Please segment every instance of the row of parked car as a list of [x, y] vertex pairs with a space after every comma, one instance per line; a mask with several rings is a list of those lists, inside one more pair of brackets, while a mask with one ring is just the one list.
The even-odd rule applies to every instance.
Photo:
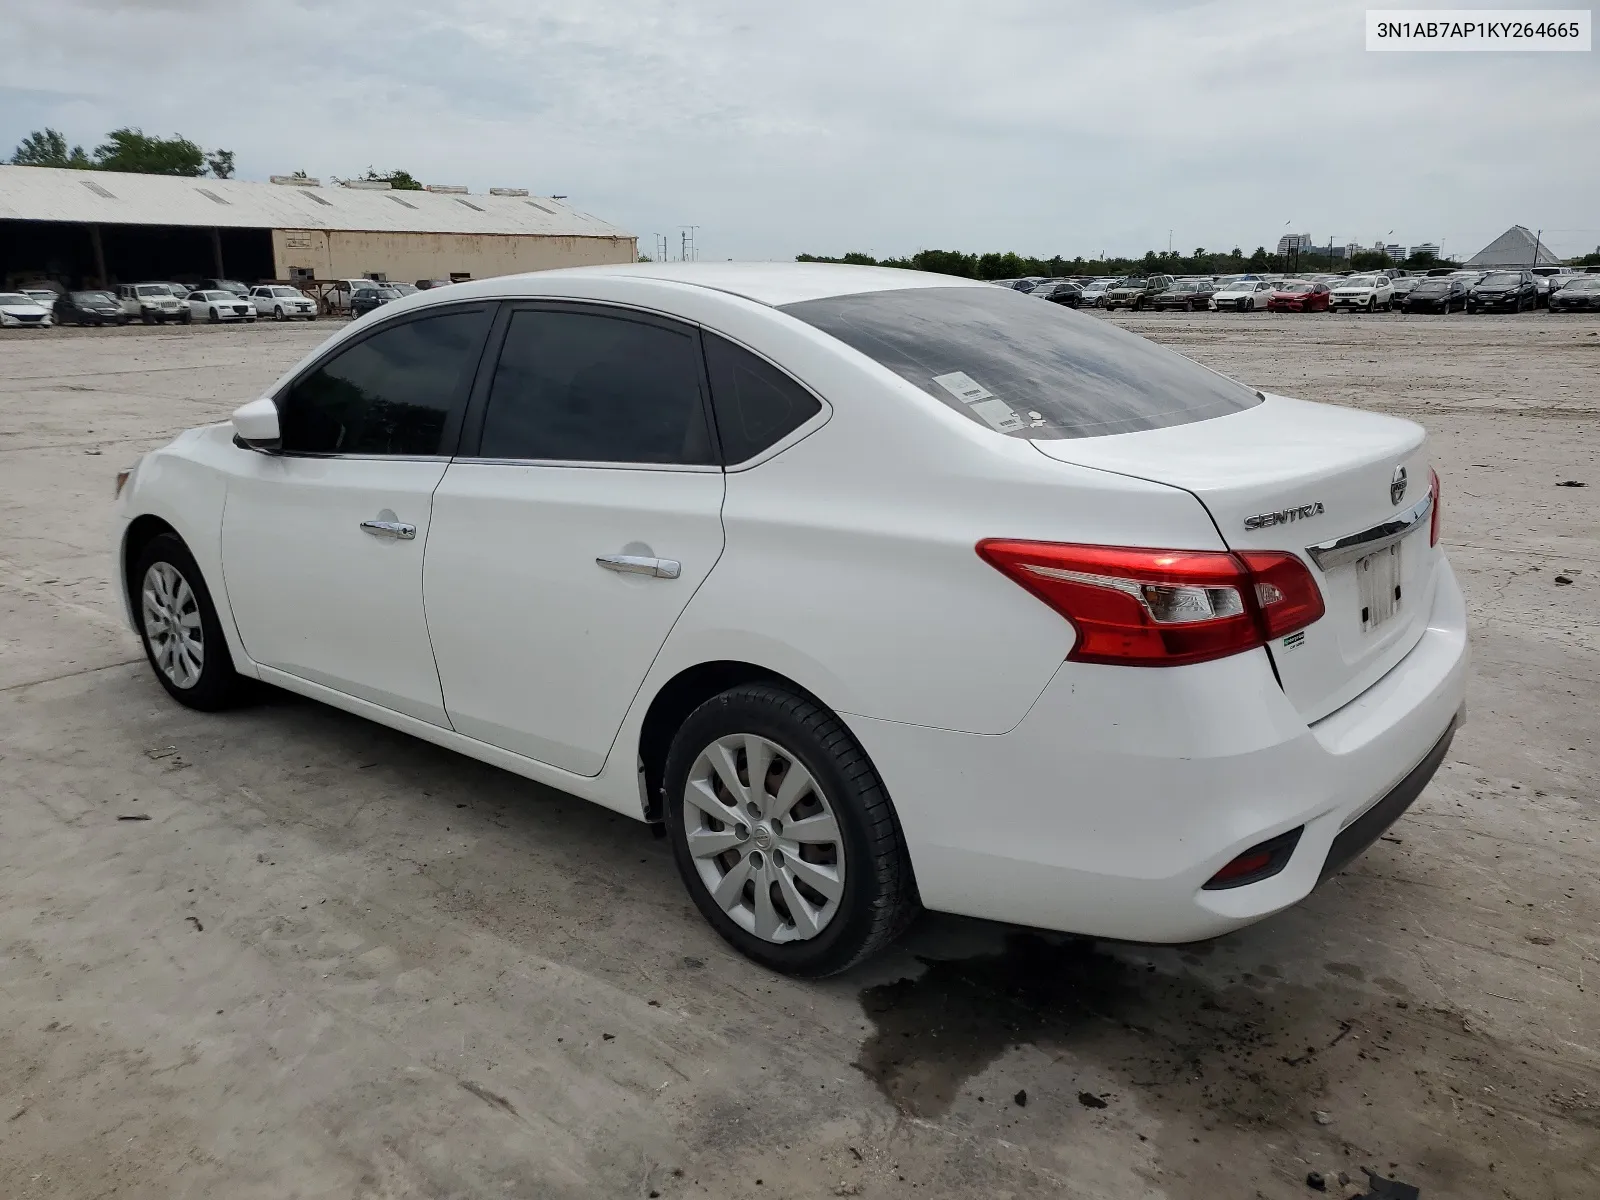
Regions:
[[1073, 307], [1097, 307], [1107, 309], [1201, 311], [1383, 311], [1436, 312], [1521, 311], [1547, 305], [1554, 311], [1600, 310], [1600, 274], [1583, 274], [1570, 267], [1490, 270], [1444, 269], [1409, 275], [1394, 270], [1351, 275], [1263, 276], [1252, 274], [1212, 277], [1179, 277], [1164, 275], [1070, 279], [1027, 278], [995, 281], [997, 285], [1014, 288], [1050, 302]]
[[86, 326], [123, 325], [136, 321], [147, 324], [251, 322], [264, 318], [279, 320], [315, 320], [320, 314], [358, 316], [415, 291], [449, 284], [449, 280], [419, 280], [416, 284], [383, 282], [367, 279], [333, 281], [314, 292], [283, 283], [264, 283], [252, 286], [231, 279], [204, 279], [193, 285], [161, 280], [119, 285], [114, 288], [68, 291], [47, 287], [28, 287], [0, 293], [0, 327], [47, 327], [54, 324]]

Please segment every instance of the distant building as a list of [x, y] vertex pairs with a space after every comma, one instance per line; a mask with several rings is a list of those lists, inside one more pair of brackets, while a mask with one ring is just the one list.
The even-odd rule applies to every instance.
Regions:
[[1380, 247], [1387, 255], [1390, 259], [1397, 262], [1403, 260], [1406, 256], [1406, 247], [1402, 245], [1392, 243], [1385, 246]]
[[1408, 257], [1414, 258], [1422, 254], [1429, 254], [1437, 258], [1442, 258], [1442, 251], [1439, 244], [1427, 243], [1411, 246]]
[[1364, 248], [1357, 243], [1352, 242], [1345, 245], [1339, 252], [1339, 256], [1347, 260], [1352, 258], [1357, 254], [1363, 252]]
[[1310, 250], [1313, 246], [1311, 236], [1307, 233], [1298, 233], [1294, 234], [1286, 234], [1280, 237], [1277, 247], [1277, 253], [1281, 255]]
[[277, 183], [4, 165], [0, 167], [0, 287], [14, 280], [49, 278], [76, 288], [150, 279], [234, 278], [249, 282], [268, 278], [304, 282], [368, 276], [396, 280], [488, 277], [558, 267], [633, 262], [637, 247], [635, 235], [553, 197], [524, 195], [521, 189], [496, 189], [487, 195], [456, 188], [396, 191], [386, 183], [361, 181], [361, 187], [323, 186], [316, 180], [279, 176]]
[[1518, 225], [1512, 227], [1482, 249], [1467, 262], [1466, 266], [1478, 268], [1511, 267], [1528, 267], [1542, 265], [1559, 265], [1560, 259], [1541, 244], [1535, 234], [1525, 227]]

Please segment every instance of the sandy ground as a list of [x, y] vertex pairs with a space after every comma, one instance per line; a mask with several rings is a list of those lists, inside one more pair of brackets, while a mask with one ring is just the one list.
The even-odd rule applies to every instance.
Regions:
[[1600, 887], [1595, 872], [1600, 663], [1600, 322], [1583, 318], [1120, 316], [1118, 320], [1262, 388], [1398, 412], [1428, 425], [1442, 464], [1445, 532], [1470, 602], [1476, 654], [1470, 720], [1424, 798], [1365, 857], [1295, 910], [1218, 942], [1183, 949], [1088, 945], [948, 918], [927, 918], [891, 958], [823, 985], [774, 978], [729, 953], [691, 908], [662, 844], [643, 826], [332, 710], [286, 696], [225, 716], [196, 715], [168, 701], [116, 613], [105, 527], [114, 470], [184, 427], [222, 418], [328, 334], [331, 326], [10, 333], [0, 347], [0, 1195], [20, 1198], [667, 1197], [1300, 1197], [1309, 1171], [1326, 1172], [1328, 1195], [1356, 1195], [1366, 1167], [1439, 1198], [1600, 1196]]

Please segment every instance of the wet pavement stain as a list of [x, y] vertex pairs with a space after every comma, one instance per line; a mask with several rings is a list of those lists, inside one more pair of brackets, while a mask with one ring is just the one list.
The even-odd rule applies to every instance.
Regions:
[[[922, 974], [865, 988], [859, 996], [872, 1027], [854, 1063], [900, 1113], [937, 1120], [963, 1102], [967, 1083], [1013, 1050], [1041, 1051], [1050, 1061], [1018, 1057], [1014, 1079], [997, 1074], [991, 1085], [1000, 1096], [1025, 1083], [1029, 1118], [1038, 1102], [1051, 1114], [1053, 1131], [1069, 1107], [1084, 1119], [1149, 1122], [1163, 1170], [1194, 1183], [1268, 1144], [1284, 1163], [1332, 1162], [1354, 1174], [1363, 1161], [1396, 1169], [1426, 1163], [1435, 1187], [1535, 1170], [1568, 1180], [1584, 1175], [1600, 1148], [1576, 1108], [1591, 1101], [1592, 1083], [1580, 1064], [1548, 1061], [1531, 1073], [1526, 1057], [1489, 1036], [1459, 1008], [1408, 1000], [1355, 985], [1352, 970], [1329, 970], [1317, 984], [1287, 983], [1276, 971], [1229, 969], [1226, 955], [1200, 955], [1211, 973], [1185, 968], [1190, 951], [1112, 945], [1015, 932], [998, 952], [953, 961], [921, 956]], [[1543, 1125], [1562, 1119], [1574, 1143], [1554, 1152], [1514, 1142], [1526, 1125]], [[1381, 1092], [1404, 1119], [1375, 1127], [1367, 1121], [1371, 1095]], [[1410, 1051], [1421, 1045], [1447, 1068], [1420, 1069]], [[1476, 1150], [1469, 1163], [1453, 1146], [1463, 1127]]]

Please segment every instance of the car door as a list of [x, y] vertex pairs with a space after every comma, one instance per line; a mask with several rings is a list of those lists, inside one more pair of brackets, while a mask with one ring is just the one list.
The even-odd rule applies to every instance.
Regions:
[[283, 448], [276, 454], [240, 449], [233, 465], [223, 516], [224, 576], [233, 614], [247, 654], [259, 664], [440, 726], [448, 727], [423, 612], [422, 570], [433, 496], [454, 448], [494, 307], [490, 303], [434, 306], [379, 325], [341, 342], [277, 394]]
[[423, 586], [429, 627], [449, 718], [459, 733], [578, 774], [595, 776], [645, 675], [676, 620], [722, 552], [724, 478], [714, 451], [699, 330], [668, 319], [604, 305], [530, 302], [508, 305], [491, 339], [496, 365], [481, 373], [459, 455], [436, 491]]

